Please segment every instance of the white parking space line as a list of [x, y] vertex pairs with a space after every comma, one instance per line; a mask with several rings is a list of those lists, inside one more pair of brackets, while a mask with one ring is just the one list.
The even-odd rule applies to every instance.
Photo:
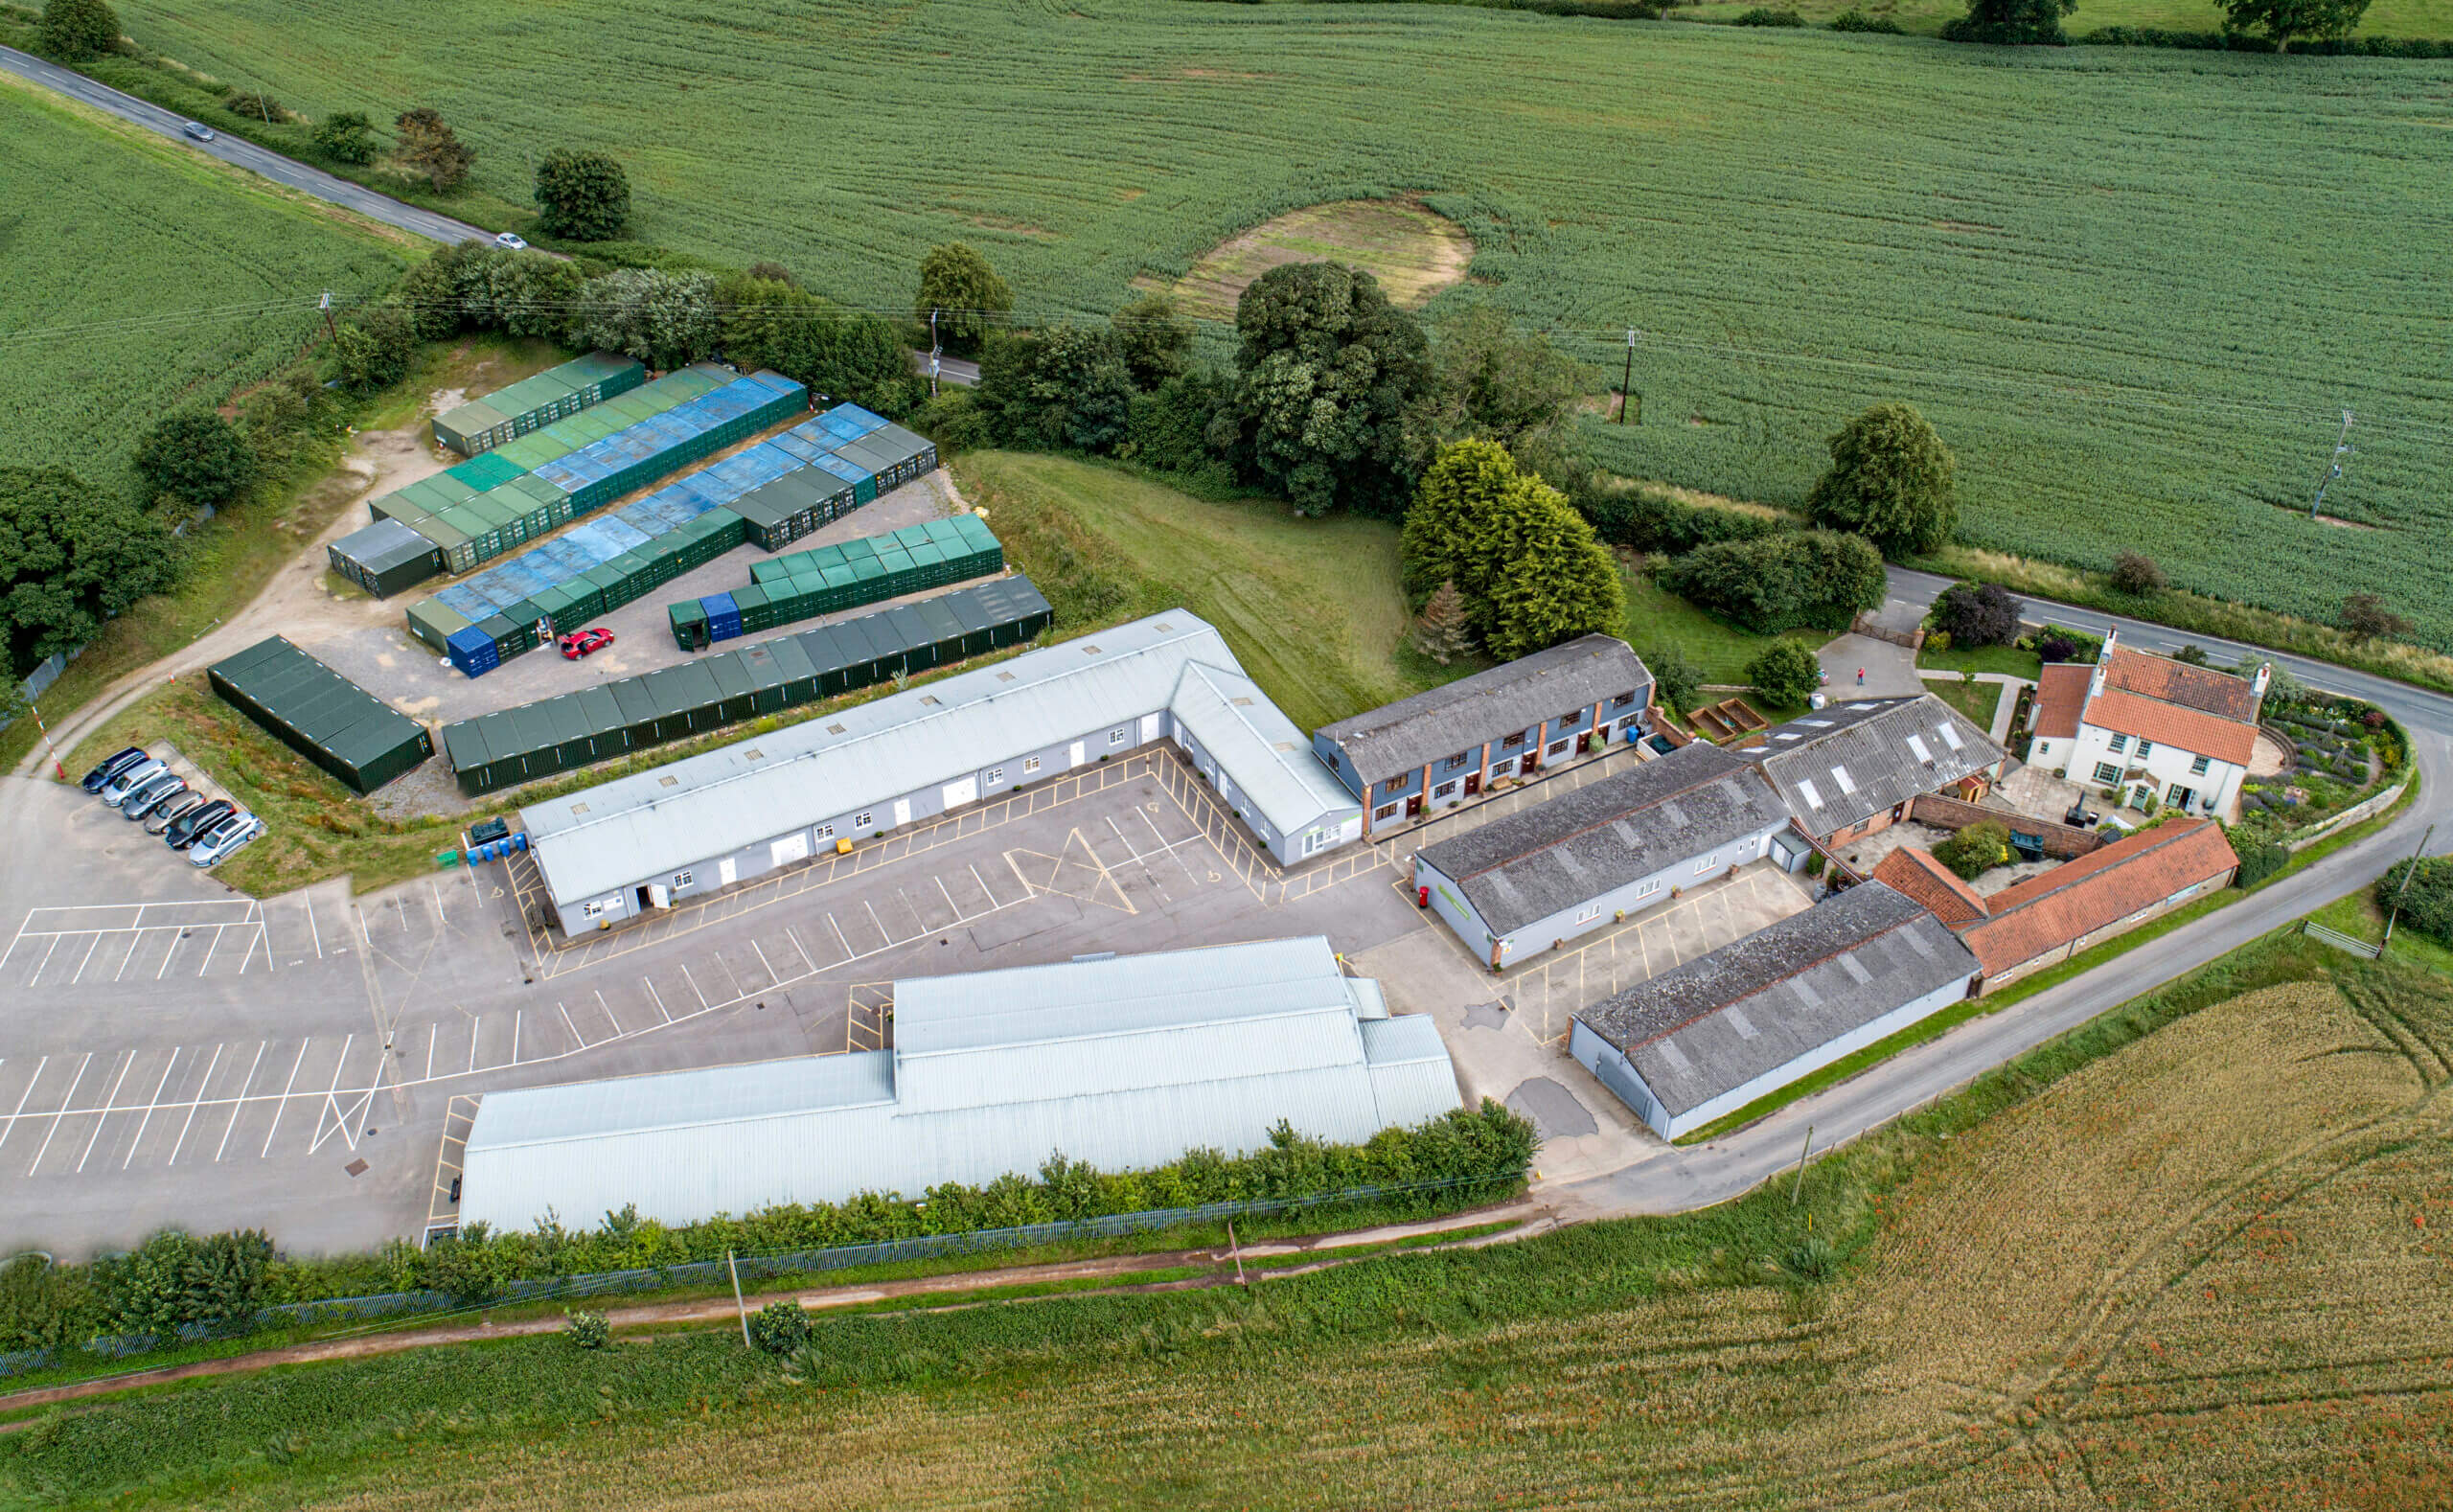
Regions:
[[814, 961], [794, 931], [787, 925], [786, 933], [800, 954], [805, 967], [812, 971], [816, 970]]
[[71, 986], [80, 982], [85, 969], [102, 940], [103, 936], [97, 932], [89, 943], [85, 954], [80, 960], [79, 968], [72, 979]]
[[[318, 1109], [316, 1125], [309, 1147], [309, 1154], [317, 1153], [330, 1136], [325, 1131], [324, 1120], [329, 1114], [333, 1120], [333, 1133], [341, 1134], [354, 1151], [355, 1140], [348, 1134], [346, 1115], [342, 1113], [338, 1098], [338, 1091], [347, 1064], [347, 1058], [355, 1038], [354, 1033], [346, 1037], [323, 1103]], [[379, 1080], [381, 1052], [378, 1043], [378, 1084]]]
[[312, 1037], [303, 1042], [280, 1098], [275, 1107], [273, 1121], [260, 1154], [260, 1158], [266, 1157], [276, 1134], [298, 1073], [308, 1049], [311, 1045]]
[[[515, 1016], [515, 1030], [511, 1065], [516, 1066], [520, 1061], [519, 1052], [524, 1018], [524, 1010], [517, 1010]], [[474, 1047], [472, 1040], [472, 1068], [473, 1066]]]
[[761, 962], [762, 968], [766, 971], [770, 983], [780, 981], [780, 977], [765, 956], [763, 951], [756, 939], [752, 938], [750, 942]]
[[137, 1059], [139, 1052], [131, 1050], [104, 1096], [100, 1116], [76, 1167], [77, 1172], [82, 1173], [113, 1109], [119, 1089]]
[[320, 927], [315, 917], [310, 894], [302, 894], [302, 904], [310, 926], [310, 935], [317, 960], [324, 959], [324, 953], [320, 938]]
[[987, 885], [974, 865], [966, 865], [973, 879], [989, 901], [993, 908], [999, 905], [993, 892]]
[[699, 1000], [702, 1012], [709, 1006], [702, 991], [698, 988], [694, 978], [688, 969], [686, 962], [676, 963], [687, 983]]
[[719, 952], [712, 955], [720, 970], [722, 970], [733, 988], [736, 997], [744, 995], [744, 990], [736, 974]]
[[28, 1171], [29, 1178], [34, 1175], [57, 1132], [61, 1116], [65, 1114], [92, 1057], [92, 1053], [88, 1051], [80, 1062], [78, 1071], [57, 1111], [53, 1114], [50, 1128]]
[[1180, 847], [1181, 843], [1170, 844], [1150, 817], [1147, 809], [1136, 809], [1135, 813], [1152, 832], [1154, 837], [1165, 851], [1177, 860], [1185, 873], [1188, 882], [1197, 886], [1201, 882], [1201, 878], [1182, 856]]
[[673, 1017], [662, 1001], [660, 994], [656, 990], [652, 980], [643, 975], [641, 979], [642, 983], [647, 989], [664, 1023], [669, 1024], [674, 1021]]
[[0, 1145], [4, 1145], [28, 1101], [34, 1087], [39, 1081], [49, 1059], [47, 1054], [39, 1060], [35, 1069], [22, 1092], [17, 1105], [9, 1117], [5, 1126], [0, 1128]]
[[850, 947], [831, 910], [826, 916], [830, 925], [837, 935], [838, 943], [847, 959], [856, 958], [856, 954]]
[[468, 1071], [472, 1074], [475, 1069], [478, 1042], [482, 1026], [482, 1015], [471, 1021]]
[[[32, 986], [37, 981], [48, 965], [52, 955], [57, 949], [58, 941], [62, 936], [53, 935], [46, 947], [41, 960], [28, 977], [23, 985]], [[13, 940], [11, 950], [15, 949]]]
[[614, 1028], [616, 1039], [628, 1035], [611, 1009], [601, 989], [593, 992], [602, 1012]]
[[163, 962], [156, 974], [156, 981], [165, 978], [181, 942], [187, 936], [183, 930], [176, 934], [172, 935]]
[[574, 1041], [584, 1049], [588, 1042], [584, 1036], [580, 1034], [562, 1003], [557, 1000], [556, 1007], [558, 1012]]
[[214, 1158], [216, 1163], [219, 1162], [238, 1121], [245, 1107], [245, 1096], [269, 1042], [264, 1040], [260, 1044], [237, 1097], [233, 1099], [231, 1116]]
[[166, 1165], [174, 1164], [188, 1133], [192, 1128], [197, 1111], [210, 1085], [224, 1046], [217, 1044], [212, 1058], [198, 1086], [195, 1098], [189, 1102], [187, 1116], [182, 1123], [181, 1131], [166, 1161]]
[[889, 931], [885, 930], [873, 906], [865, 897], [862, 900], [864, 909], [868, 912], [873, 925], [889, 947], [897, 943]]

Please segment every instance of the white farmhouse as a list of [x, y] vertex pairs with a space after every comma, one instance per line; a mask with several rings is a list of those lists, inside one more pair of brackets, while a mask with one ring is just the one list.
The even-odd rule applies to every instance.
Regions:
[[2256, 741], [2258, 713], [2271, 676], [2271, 665], [2260, 665], [2249, 678], [2124, 649], [2109, 636], [2096, 665], [2062, 663], [2043, 668], [2030, 721], [2033, 739], [2028, 762], [2116, 798], [2122, 806], [2144, 809], [2149, 801], [2196, 816], [2234, 817]]

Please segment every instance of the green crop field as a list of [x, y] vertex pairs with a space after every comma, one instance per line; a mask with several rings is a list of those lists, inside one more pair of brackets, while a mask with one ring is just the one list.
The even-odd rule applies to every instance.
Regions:
[[7, 141], [10, 172], [0, 178], [0, 465], [68, 465], [97, 483], [115, 484], [126, 476], [133, 431], [182, 402], [219, 402], [234, 385], [260, 378], [295, 354], [322, 325], [313, 309], [320, 291], [348, 298], [387, 284], [403, 263], [406, 246], [355, 229], [148, 132], [101, 123], [11, 78], [0, 85], [0, 141]]
[[[2154, 554], [2182, 586], [2324, 618], [2355, 587], [2384, 592], [2439, 646], [2453, 647], [2453, 581], [2408, 570], [2453, 523], [2452, 283], [2441, 276], [2453, 223], [2453, 62], [2300, 58], [2109, 49], [1974, 49], [1913, 39], [1572, 19], [1459, 7], [926, 0], [885, 8], [841, 0], [749, 0], [716, 11], [674, 0], [367, 7], [332, 0], [127, 1], [120, 13], [140, 41], [227, 77], [260, 77], [301, 109], [440, 107], [477, 148], [479, 187], [517, 198], [529, 152], [566, 143], [610, 147], [630, 165], [643, 236], [737, 263], [772, 256], [851, 304], [899, 306], [927, 246], [958, 236], [985, 248], [1016, 284], [1026, 318], [1110, 310], [1143, 278], [1177, 279], [1216, 242], [1296, 206], [1406, 193], [1458, 220], [1475, 244], [1471, 280], [1432, 306], [1482, 297], [1566, 339], [1614, 379], [1636, 326], [1642, 424], [1594, 428], [1603, 457], [1622, 470], [1745, 497], [1795, 503], [1822, 464], [1821, 441], [1846, 413], [1887, 396], [1920, 404], [1960, 451], [1972, 543], [2101, 567], [2122, 547]], [[2303, 517], [2347, 406], [2359, 415], [2350, 473], [2327, 499], [2349, 526]]]

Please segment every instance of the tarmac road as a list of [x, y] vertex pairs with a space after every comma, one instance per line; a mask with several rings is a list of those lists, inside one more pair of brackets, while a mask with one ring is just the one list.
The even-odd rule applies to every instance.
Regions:
[[183, 136], [184, 117], [23, 52], [0, 46], [0, 68], [168, 137], [178, 139], [195, 150], [236, 165], [371, 218], [446, 244], [470, 240], [491, 241], [493, 233], [429, 211], [420, 209], [231, 135], [218, 132], [216, 141], [200, 144]]

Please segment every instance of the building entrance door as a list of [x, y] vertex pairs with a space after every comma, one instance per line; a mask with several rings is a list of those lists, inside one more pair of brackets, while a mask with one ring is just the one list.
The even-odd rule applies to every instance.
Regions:
[[1463, 795], [1470, 797], [1479, 793], [1481, 782], [1481, 773], [1477, 772], [1466, 775], [1463, 782]]
[[2175, 784], [2169, 788], [2166, 799], [2168, 805], [2186, 812], [2194, 801], [2196, 796], [2193, 789]]
[[1575, 754], [1583, 755], [1589, 752], [1593, 737], [1590, 731], [1579, 733], [1576, 738], [1575, 748]]
[[1422, 794], [1418, 792], [1409, 796], [1406, 801], [1405, 817], [1413, 818], [1422, 812], [1424, 801]]

